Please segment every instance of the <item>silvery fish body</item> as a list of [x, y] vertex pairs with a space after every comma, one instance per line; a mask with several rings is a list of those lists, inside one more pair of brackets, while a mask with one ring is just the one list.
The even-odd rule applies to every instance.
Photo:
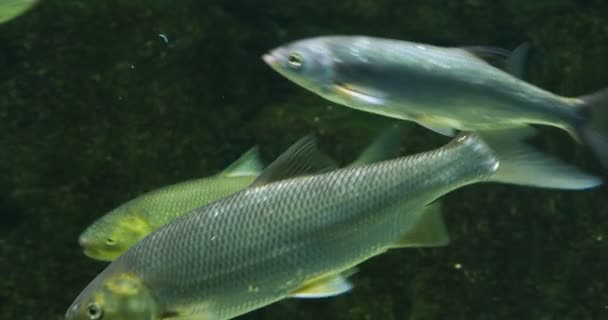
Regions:
[[270, 66], [282, 75], [309, 90], [333, 102], [356, 109], [396, 118], [414, 121], [437, 132], [452, 136], [454, 130], [471, 131], [503, 129], [535, 124], [549, 125], [567, 130], [570, 134], [588, 142], [601, 159], [608, 165], [608, 120], [608, 114], [604, 105], [608, 104], [608, 91], [580, 98], [568, 98], [559, 96], [524, 81], [488, 63], [479, 57], [485, 54], [499, 51], [502, 49], [477, 47], [463, 48], [450, 48], [397, 40], [359, 36], [326, 36], [306, 39], [290, 43], [273, 50], [262, 57]]
[[[564, 127], [576, 118], [577, 114], [572, 106], [577, 101], [560, 97], [525, 82], [488, 64], [465, 49], [448, 48], [397, 40], [366, 37], [332, 36], [307, 39], [289, 44], [270, 53], [270, 59], [291, 54], [299, 56], [302, 61], [301, 77], [315, 78], [317, 86], [310, 84], [307, 88], [334, 102], [354, 108], [398, 118], [438, 125], [444, 120], [447, 126], [463, 130], [494, 129], [510, 127], [528, 122], [553, 124]], [[315, 72], [303, 69], [310, 65], [324, 65]]]
[[[422, 217], [423, 208], [451, 190], [473, 183], [495, 178], [501, 180], [499, 167], [503, 164], [509, 169], [508, 159], [501, 163], [492, 149], [475, 134], [463, 134], [446, 146], [433, 151], [368, 165], [359, 165], [319, 174], [311, 174], [275, 181], [265, 179], [281, 177], [276, 171], [299, 170], [317, 162], [309, 159], [302, 161], [283, 161], [306, 154], [307, 142], [301, 143], [269, 166], [254, 186], [195, 210], [174, 220], [146, 237], [117, 259], [86, 288], [67, 311], [66, 319], [86, 319], [101, 314], [107, 319], [228, 319], [288, 297], [295, 296], [325, 282], [334, 282], [342, 273], [358, 264], [391, 248], [403, 246], [402, 236], [410, 232]], [[542, 169], [548, 164], [536, 158], [530, 163], [534, 168], [523, 175], [514, 175], [525, 181], [509, 181], [516, 183], [536, 183], [544, 179], [559, 179], [560, 172], [550, 161], [548, 171]], [[597, 185], [598, 179], [580, 174], [571, 175], [574, 169], [568, 168], [568, 188]], [[525, 159], [521, 152], [516, 152], [518, 161]], [[554, 188], [561, 184], [548, 181]]]

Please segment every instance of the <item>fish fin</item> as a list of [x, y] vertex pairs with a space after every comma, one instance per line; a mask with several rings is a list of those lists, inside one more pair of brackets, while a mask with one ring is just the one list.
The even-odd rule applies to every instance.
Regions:
[[525, 79], [525, 74], [526, 64], [531, 46], [530, 42], [524, 42], [514, 49], [509, 56], [506, 62], [506, 71], [512, 75], [520, 79]]
[[356, 272], [355, 269], [350, 269], [345, 273], [339, 273], [321, 277], [308, 281], [303, 284], [296, 290], [290, 294], [290, 297], [295, 298], [323, 298], [336, 296], [348, 292], [354, 287], [346, 278]]
[[438, 125], [433, 123], [421, 121], [417, 119], [416, 122], [417, 123], [422, 126], [430, 130], [440, 134], [446, 136], [452, 137], [456, 135], [456, 130], [453, 128]]
[[254, 146], [247, 151], [236, 160], [221, 172], [220, 175], [228, 177], [259, 175], [262, 171], [263, 165], [261, 160], [258, 146]]
[[424, 208], [422, 213], [413, 227], [409, 230], [396, 242], [389, 248], [427, 247], [433, 247], [444, 246], [450, 243], [450, 238], [443, 217], [441, 210], [441, 203], [438, 201], [428, 205]]
[[608, 88], [595, 93], [578, 98], [584, 103], [580, 109], [586, 118], [587, 120], [584, 124], [577, 129], [578, 134], [587, 145], [589, 145], [596, 156], [605, 167], [608, 167]]
[[487, 63], [504, 70], [514, 76], [523, 79], [525, 74], [525, 66], [529, 50], [531, 46], [529, 42], [521, 43], [515, 50], [511, 51], [502, 48], [487, 46], [479, 46], [459, 47], [462, 49]]
[[186, 314], [178, 312], [179, 311], [166, 311], [162, 313], [161, 313], [159, 317], [159, 319], [164, 320], [215, 320], [220, 319], [217, 317], [209, 313]]
[[158, 319], [165, 320], [216, 320], [220, 319], [217, 315], [211, 311], [211, 305], [209, 301], [205, 301], [194, 305], [188, 305], [180, 306], [171, 310], [165, 310], [160, 314]]
[[367, 105], [380, 106], [385, 105], [385, 98], [383, 93], [375, 91], [362, 87], [355, 86], [350, 84], [342, 83], [335, 83], [334, 86], [334, 91], [344, 99], [346, 100], [355, 101], [359, 104]]
[[376, 137], [368, 147], [366, 147], [356, 160], [352, 162], [349, 166], [355, 166], [373, 163], [389, 159], [397, 155], [404, 133], [406, 126], [409, 130], [410, 126], [409, 123], [404, 124], [400, 123], [399, 124], [395, 124], [384, 130]]
[[313, 135], [309, 135], [300, 139], [290, 147], [265, 169], [257, 179], [253, 182], [251, 186], [258, 186], [285, 179], [300, 176], [311, 174], [321, 173], [337, 169], [338, 165], [335, 161], [320, 151], [317, 146], [316, 141]]
[[602, 179], [586, 173], [566, 163], [542, 153], [521, 141], [535, 132], [528, 127], [514, 129], [483, 131], [477, 133], [490, 147], [498, 158], [499, 164], [494, 176], [490, 178], [491, 181], [536, 187], [560, 189], [586, 189], [596, 187], [602, 184]]

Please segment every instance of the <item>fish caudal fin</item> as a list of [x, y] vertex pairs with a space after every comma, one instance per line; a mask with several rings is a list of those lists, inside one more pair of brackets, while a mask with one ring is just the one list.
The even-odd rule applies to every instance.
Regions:
[[525, 138], [531, 136], [534, 132], [533, 128], [525, 127], [514, 129], [479, 132], [479, 134], [495, 153], [499, 161], [499, 165], [494, 176], [490, 178], [491, 181], [536, 187], [558, 189], [570, 189], [575, 190], [593, 188], [602, 184], [602, 179], [584, 172], [555, 158], [551, 157], [536, 150], [522, 141]]
[[608, 167], [608, 89], [605, 89], [596, 93], [578, 98], [583, 101], [583, 105], [581, 109], [586, 115], [588, 120], [582, 127], [578, 128], [578, 134], [587, 145], [589, 145], [593, 152], [603, 165], [604, 167]]

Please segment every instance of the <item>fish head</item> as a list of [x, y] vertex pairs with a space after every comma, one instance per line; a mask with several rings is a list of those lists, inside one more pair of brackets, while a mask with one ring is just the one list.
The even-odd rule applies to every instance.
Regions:
[[136, 206], [126, 204], [116, 209], [105, 215], [90, 226], [81, 234], [78, 241], [84, 252], [88, 256], [94, 259], [106, 261], [111, 261], [115, 259], [148, 234], [153, 231], [153, 228], [141, 212]]
[[139, 277], [131, 273], [121, 272], [114, 273], [106, 271], [111, 270], [111, 266], [103, 272], [92, 282], [82, 292], [68, 309], [65, 315], [65, 320], [152, 320], [159, 319], [157, 304], [150, 292], [150, 291]]
[[312, 38], [293, 42], [274, 49], [262, 56], [263, 61], [280, 74], [299, 85], [322, 96], [329, 92], [333, 84], [334, 66], [334, 60], [331, 48], [328, 42], [321, 38]]

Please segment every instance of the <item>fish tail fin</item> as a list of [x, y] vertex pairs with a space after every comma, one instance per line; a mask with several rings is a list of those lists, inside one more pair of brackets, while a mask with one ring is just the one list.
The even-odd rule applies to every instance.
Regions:
[[582, 141], [588, 145], [604, 167], [608, 167], [608, 88], [598, 92], [578, 98], [584, 103], [580, 109], [586, 119], [583, 125], [577, 128], [578, 135]]
[[498, 167], [490, 181], [535, 187], [558, 189], [567, 189], [576, 190], [592, 188], [602, 184], [602, 179], [586, 173], [575, 167], [536, 150], [522, 141], [522, 140], [534, 134], [534, 130], [528, 127], [514, 129], [479, 132], [479, 134], [494, 152], [499, 162]]

